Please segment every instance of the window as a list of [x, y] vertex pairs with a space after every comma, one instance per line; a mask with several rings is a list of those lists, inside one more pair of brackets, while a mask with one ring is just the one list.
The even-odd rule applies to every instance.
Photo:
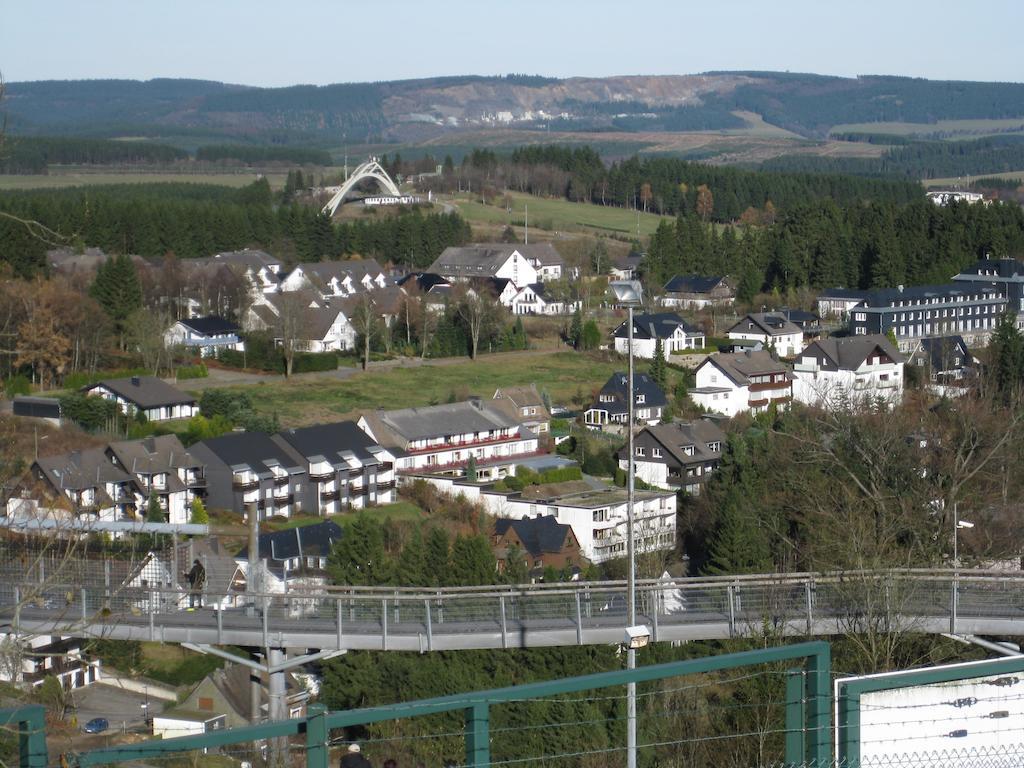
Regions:
[[689, 456], [693, 456], [695, 452], [695, 446], [691, 445], [687, 445], [682, 447], [684, 455]]
[[645, 403], [645, 395], [641, 394], [637, 394], [636, 397], [636, 403], [639, 404]]
[[655, 458], [661, 458], [662, 456], [662, 449], [656, 447], [652, 449], [652, 457]]
[[707, 444], [709, 450], [713, 452], [717, 452], [721, 450], [720, 442], [716, 441]]
[[854, 328], [855, 335], [866, 335], [866, 328], [862, 326]]
[[860, 321], [865, 321], [866, 319], [866, 313], [862, 312], [859, 312], [855, 313], [855, 320]]
[[197, 704], [198, 708], [202, 711], [213, 711], [213, 699], [208, 697], [199, 697]]
[[645, 451], [644, 447], [640, 446], [637, 446], [635, 450], [635, 454], [636, 456], [641, 457], [645, 456]]

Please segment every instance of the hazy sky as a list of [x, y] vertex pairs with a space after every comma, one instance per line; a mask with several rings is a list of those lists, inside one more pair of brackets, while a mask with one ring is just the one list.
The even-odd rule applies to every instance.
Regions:
[[895, 74], [944, 79], [1024, 81], [1024, 60], [1019, 56], [1024, 0], [858, 0], [702, 0], [632, 2], [597, 0], [468, 0], [411, 2], [407, 0], [274, 0], [93, 0], [10, 0], [0, 20], [0, 71], [8, 81], [51, 79], [187, 77], [266, 86], [400, 79], [450, 74], [497, 74], [516, 72], [564, 77], [627, 74], [685, 74], [717, 69], [788, 70], [842, 75]]

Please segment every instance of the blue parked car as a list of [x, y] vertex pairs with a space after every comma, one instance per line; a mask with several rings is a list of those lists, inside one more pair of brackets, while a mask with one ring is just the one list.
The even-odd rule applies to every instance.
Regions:
[[83, 732], [89, 734], [98, 734], [106, 731], [109, 727], [109, 723], [106, 718], [98, 717], [90, 720], [83, 726]]

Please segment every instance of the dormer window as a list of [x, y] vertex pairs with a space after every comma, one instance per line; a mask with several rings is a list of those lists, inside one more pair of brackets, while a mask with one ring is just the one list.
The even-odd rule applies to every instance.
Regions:
[[641, 394], [637, 394], [636, 397], [636, 402], [637, 404], [641, 404], [645, 403], [645, 395]]
[[707, 444], [708, 449], [713, 452], [718, 452], [721, 450], [721, 446], [720, 442], [716, 441]]
[[681, 448], [685, 456], [692, 457], [695, 453], [695, 445], [686, 445]]

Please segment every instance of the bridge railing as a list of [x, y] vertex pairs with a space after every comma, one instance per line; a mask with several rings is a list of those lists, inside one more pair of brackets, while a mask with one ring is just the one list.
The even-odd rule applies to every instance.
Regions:
[[[524, 630], [577, 630], [577, 642], [584, 643], [584, 630], [622, 627], [627, 612], [626, 585], [622, 582], [587, 582], [559, 585], [436, 589], [337, 587], [294, 589], [284, 593], [203, 593], [202, 607], [186, 613], [191, 596], [179, 589], [68, 584], [0, 583], [0, 611], [16, 620], [51, 621], [57, 626], [148, 625], [155, 638], [159, 628], [175, 624], [209, 631], [244, 630], [268, 636], [285, 632], [336, 634], [341, 645], [344, 635], [363, 635], [386, 636], [423, 636], [428, 649], [437, 634], [500, 633], [504, 643], [510, 633]], [[726, 624], [730, 635], [750, 634], [766, 626], [794, 631], [819, 632], [908, 629], [916, 623], [942, 621], [954, 633], [959, 622], [974, 618], [1024, 620], [1024, 574], [986, 571], [902, 571], [778, 575], [771, 577], [703, 578], [640, 582], [637, 587], [638, 620], [653, 626], [656, 638], [660, 629], [679, 625]]]

